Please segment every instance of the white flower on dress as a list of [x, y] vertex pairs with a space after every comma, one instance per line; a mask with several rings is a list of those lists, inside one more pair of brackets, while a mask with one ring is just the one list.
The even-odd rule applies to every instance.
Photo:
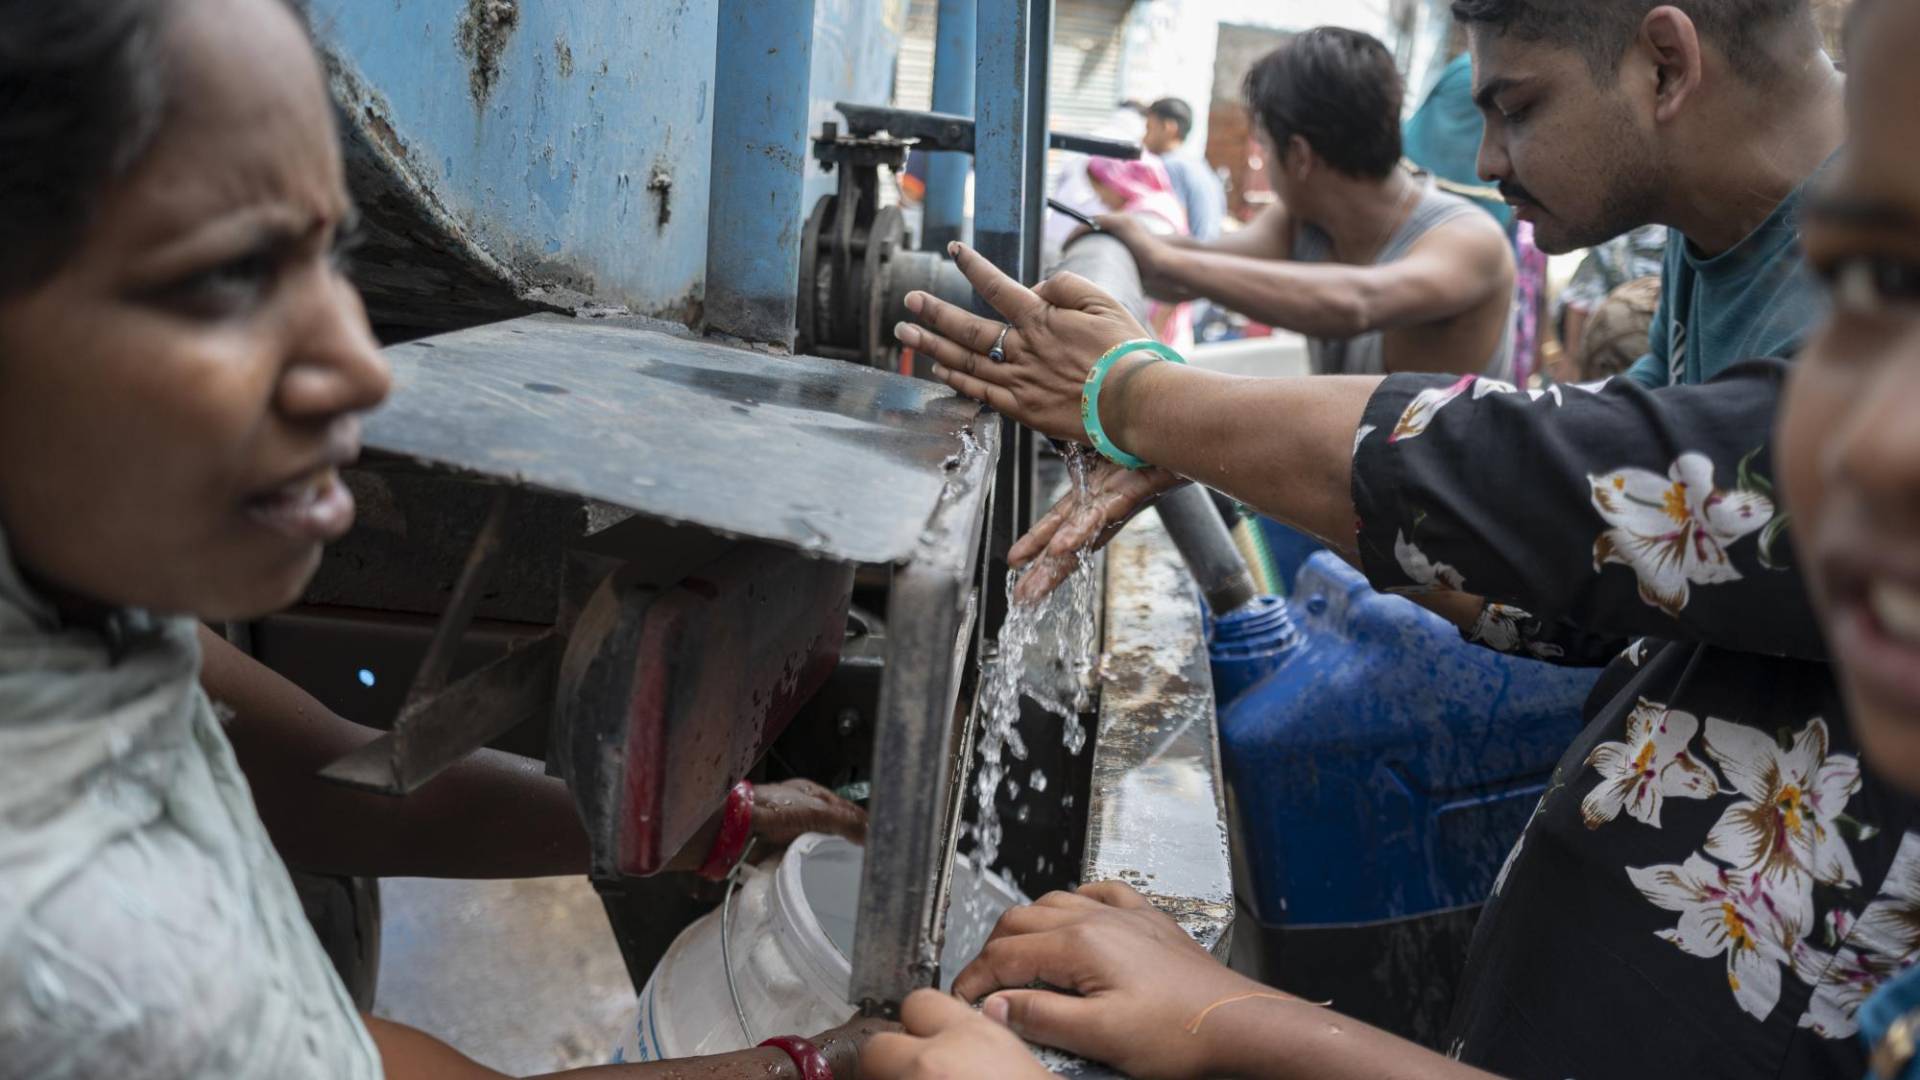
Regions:
[[1920, 834], [1905, 834], [1877, 897], [1857, 919], [1844, 910], [1833, 911], [1827, 920], [1831, 938], [1843, 944], [1832, 954], [1804, 946], [1795, 953], [1795, 972], [1815, 989], [1798, 1024], [1825, 1038], [1848, 1038], [1857, 1032], [1857, 1012], [1862, 1003], [1890, 979], [1920, 960]]
[[1490, 602], [1485, 605], [1467, 635], [1467, 640], [1484, 645], [1498, 652], [1515, 654], [1523, 651], [1537, 659], [1550, 660], [1562, 657], [1566, 654], [1563, 648], [1552, 643], [1535, 641], [1528, 638], [1522, 624], [1536, 619], [1528, 612], [1515, 606]]
[[1628, 566], [1637, 574], [1642, 600], [1676, 617], [1689, 603], [1691, 586], [1732, 582], [1742, 577], [1731, 563], [1726, 549], [1740, 538], [1765, 528], [1774, 515], [1774, 505], [1766, 495], [1750, 490], [1725, 491], [1714, 486], [1714, 462], [1700, 453], [1686, 453], [1673, 463], [1666, 478], [1644, 469], [1628, 468], [1589, 478], [1592, 503], [1610, 527], [1595, 542], [1594, 561], [1596, 572], [1610, 562]]
[[1705, 800], [1721, 792], [1715, 774], [1686, 749], [1701, 725], [1694, 715], [1642, 699], [1627, 719], [1624, 742], [1604, 742], [1596, 746], [1585, 761], [1599, 773], [1602, 781], [1581, 801], [1582, 816], [1589, 830], [1616, 819], [1623, 808], [1636, 820], [1659, 829], [1662, 804], [1666, 797]]
[[1404, 593], [1421, 593], [1441, 591], [1462, 591], [1465, 587], [1463, 576], [1454, 568], [1447, 564], [1432, 561], [1402, 533], [1396, 533], [1395, 556], [1402, 571], [1414, 582], [1414, 586], [1393, 590]]
[[[1796, 974], [1813, 987], [1806, 1010], [1798, 1020], [1798, 1026], [1826, 1039], [1848, 1038], [1857, 1032], [1857, 1010], [1883, 983], [1912, 962], [1857, 947], [1851, 942], [1828, 954], [1803, 943], [1794, 951], [1793, 966]], [[1828, 932], [1834, 940], [1845, 941], [1858, 923], [1846, 912], [1838, 909], [1827, 916]]]
[[1627, 874], [1647, 899], [1662, 909], [1681, 913], [1676, 927], [1656, 934], [1690, 955], [1703, 958], [1726, 956], [1728, 984], [1741, 1010], [1764, 1021], [1778, 1002], [1784, 966], [1791, 965], [1797, 945], [1812, 928], [1811, 897], [1782, 896], [1762, 877], [1718, 866], [1696, 853], [1683, 864], [1626, 869]]
[[[1477, 380], [1473, 388], [1472, 399], [1478, 400], [1495, 393], [1504, 394], [1514, 394], [1522, 392], [1514, 385], [1505, 381], [1482, 377]], [[1558, 405], [1565, 405], [1560, 384], [1556, 384], [1546, 389], [1529, 389], [1525, 391], [1530, 400], [1536, 402], [1549, 397]]]
[[1409, 403], [1389, 437], [1389, 443], [1395, 443], [1420, 436], [1429, 428], [1439, 410], [1465, 392], [1479, 377], [1467, 375], [1446, 387], [1437, 387], [1422, 391]]
[[1790, 749], [1782, 749], [1777, 740], [1756, 728], [1709, 718], [1705, 728], [1705, 748], [1743, 800], [1729, 807], [1707, 836], [1705, 852], [1741, 870], [1748, 870], [1777, 882], [1801, 873], [1833, 886], [1851, 887], [1860, 883], [1859, 871], [1836, 823], [1850, 798], [1862, 787], [1858, 760], [1848, 755], [1828, 755], [1828, 730], [1823, 720], [1814, 718], [1797, 734]]
[[1647, 639], [1641, 638], [1630, 643], [1620, 655], [1637, 668], [1643, 666], [1648, 656], [1649, 646]]
[[1378, 428], [1374, 425], [1363, 425], [1357, 430], [1353, 446], [1353, 453], [1356, 457], [1361, 446]]
[[1903, 836], [1895, 857], [1882, 884], [1880, 896], [1867, 907], [1858, 920], [1856, 935], [1861, 945], [1881, 954], [1910, 960], [1920, 953], [1920, 834], [1909, 832]]

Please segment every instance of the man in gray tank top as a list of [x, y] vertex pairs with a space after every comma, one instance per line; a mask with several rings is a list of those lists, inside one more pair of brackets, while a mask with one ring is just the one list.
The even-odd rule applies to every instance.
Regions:
[[1303, 32], [1259, 62], [1246, 82], [1279, 203], [1245, 228], [1212, 242], [1155, 236], [1125, 216], [1102, 218], [1101, 226], [1129, 244], [1151, 295], [1168, 300], [1203, 298], [1269, 325], [1307, 336], [1314, 372], [1328, 374], [1441, 371], [1509, 378], [1512, 370], [1514, 261], [1505, 232], [1488, 213], [1400, 168], [1402, 84], [1390, 52], [1373, 37], [1338, 27]]

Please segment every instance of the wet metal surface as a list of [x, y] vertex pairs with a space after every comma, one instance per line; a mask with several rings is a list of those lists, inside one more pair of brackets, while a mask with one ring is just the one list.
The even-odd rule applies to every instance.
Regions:
[[718, 20], [713, 3], [540, 3], [523, 0], [313, 0], [304, 6], [329, 67], [356, 154], [355, 195], [372, 199], [376, 246], [358, 258], [378, 323], [428, 331], [557, 306], [573, 310], [586, 300], [684, 319], [697, 308], [706, 262]]
[[1224, 783], [1221, 773], [1212, 688], [1200, 609], [1191, 579], [1156, 514], [1148, 514], [1120, 534], [1108, 548], [1104, 653], [1084, 880], [1122, 880], [1148, 896], [1205, 946], [1218, 950], [1233, 920], [1233, 897]]
[[931, 985], [937, 980], [957, 810], [954, 792], [955, 715], [968, 648], [979, 615], [978, 574], [983, 523], [988, 515], [992, 475], [1000, 453], [998, 422], [979, 425], [979, 436], [955, 463], [940, 510], [922, 536], [919, 555], [895, 575], [889, 600], [885, 671], [875, 724], [869, 828], [852, 963], [852, 1000], [868, 1012], [893, 1007], [913, 989]]
[[978, 422], [983, 410], [936, 384], [819, 358], [778, 356], [653, 331], [540, 314], [397, 346], [386, 352], [395, 369], [395, 392], [368, 424], [366, 444], [382, 451], [622, 506], [664, 520], [776, 543], [847, 562], [898, 563], [918, 555], [963, 448], [962, 432]]

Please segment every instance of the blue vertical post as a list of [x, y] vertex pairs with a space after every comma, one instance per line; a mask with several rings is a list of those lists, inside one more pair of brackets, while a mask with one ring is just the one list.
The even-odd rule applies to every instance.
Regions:
[[[1048, 62], [1052, 41], [1052, 0], [977, 0], [977, 45], [975, 191], [975, 249], [1021, 283], [1034, 284], [1040, 272], [1040, 215], [1044, 207], [1044, 172], [1047, 144]], [[1003, 581], [1010, 545], [1033, 521], [1037, 446], [1032, 432], [1004, 420], [988, 537], [988, 577], [983, 625], [987, 634], [996, 635], [1008, 612]], [[984, 306], [981, 314], [998, 317]]]
[[749, 340], [791, 347], [795, 337], [803, 191], [807, 150], [815, 0], [720, 0], [715, 78], [713, 146], [705, 309], [709, 327]]
[[[976, 87], [976, 0], [939, 0], [932, 100], [933, 111], [965, 116], [974, 115]], [[966, 154], [942, 152], [929, 155], [922, 248], [931, 251], [943, 250], [949, 242], [964, 238], [967, 181], [973, 160]]]
[[[975, 248], [1009, 275], [1032, 285], [1039, 267], [1027, 265], [1022, 233], [1029, 216], [1028, 203], [1045, 197], [1030, 186], [1030, 113], [1032, 91], [1037, 90], [1044, 110], [1045, 84], [1032, 86], [1031, 75], [1035, 7], [1050, 8], [1050, 0], [977, 0], [977, 45], [975, 189]], [[1042, 19], [1041, 30], [1050, 29], [1051, 19]], [[1044, 156], [1044, 137], [1038, 150]]]

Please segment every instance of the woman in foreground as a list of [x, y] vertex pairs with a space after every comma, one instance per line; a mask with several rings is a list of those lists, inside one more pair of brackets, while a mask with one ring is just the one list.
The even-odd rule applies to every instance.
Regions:
[[[353, 220], [322, 70], [296, 14], [278, 0], [5, 0], [0, 3], [0, 1073], [10, 1077], [460, 1078], [497, 1076], [421, 1032], [358, 1016], [308, 925], [212, 705], [201, 688], [197, 620], [249, 620], [300, 597], [325, 544], [350, 528], [355, 507], [337, 471], [357, 455], [360, 413], [380, 403], [390, 382], [358, 298], [336, 258]], [[850, 1075], [861, 1026], [819, 1040], [825, 1062], [775, 1046], [691, 1062], [609, 1067], [606, 1076], [800, 1076], [805, 1063]]]

